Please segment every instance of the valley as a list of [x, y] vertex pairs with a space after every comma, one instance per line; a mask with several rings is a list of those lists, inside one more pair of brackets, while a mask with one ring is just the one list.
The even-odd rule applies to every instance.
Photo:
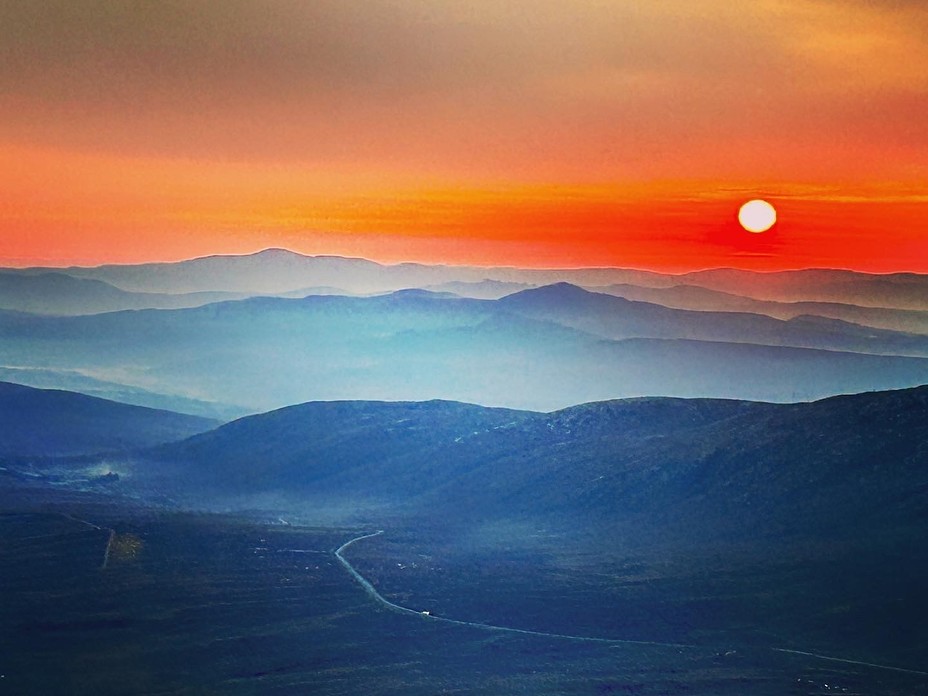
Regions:
[[928, 696], [928, 44], [928, 0], [671, 0], [282, 0], [264, 1], [0, 0], [0, 696]]
[[[928, 338], [918, 327], [917, 282], [823, 273], [766, 277], [713, 272], [682, 277], [605, 269], [548, 272], [381, 265], [268, 253], [163, 266], [11, 274], [0, 287], [39, 287], [31, 307], [0, 312], [0, 461], [0, 684], [14, 693], [120, 694], [305, 693], [435, 694], [853, 694], [887, 696], [928, 694], [925, 522], [928, 517]], [[852, 305], [855, 296], [876, 282], [886, 306]], [[783, 308], [797, 297], [820, 316], [793, 315]]]
[[[143, 507], [89, 494], [20, 491], [13, 501], [7, 491], [0, 502], [20, 512], [1, 515], [4, 596], [17, 596], [16, 603], [4, 603], [0, 633], [4, 687], [16, 692], [50, 692], [65, 686], [70, 694], [283, 692], [409, 694], [461, 689], [471, 693], [796, 694], [926, 694], [924, 674], [886, 669], [905, 659], [906, 647], [868, 649], [860, 636], [817, 638], [814, 624], [797, 632], [795, 603], [814, 617], [824, 616], [841, 595], [806, 595], [797, 603], [789, 594], [808, 590], [789, 561], [750, 568], [711, 562], [703, 566], [645, 556], [588, 556], [575, 550], [568, 558], [554, 558], [565, 539], [496, 556], [454, 549], [413, 529], [393, 529], [346, 547], [367, 533], [355, 528], [287, 525], [255, 515], [203, 515]], [[387, 598], [432, 611], [430, 616], [388, 609], [372, 600], [338, 560], [337, 549]], [[63, 509], [112, 528], [121, 540], [106, 568], [99, 567], [106, 536], [62, 516]], [[752, 624], [744, 612], [749, 597], [766, 597], [758, 613], [787, 614], [778, 624]], [[804, 653], [843, 648], [841, 663]], [[891, 656], [897, 661], [880, 667], [858, 664]], [[488, 630], [487, 621], [515, 630]], [[859, 570], [864, 563], [851, 563], [840, 570]]]
[[[136, 449], [132, 454], [6, 460], [0, 473], [0, 556], [4, 562], [2, 636], [7, 684], [30, 693], [70, 679], [68, 693], [121, 693], [127, 683], [141, 693], [247, 693], [310, 688], [315, 692], [428, 693], [451, 688], [477, 693], [804, 694], [928, 694], [925, 578], [928, 562], [923, 545], [926, 392], [923, 388], [788, 405], [712, 400], [648, 399], [588, 404], [549, 414], [450, 403], [315, 402], [243, 419], [176, 443]], [[105, 465], [121, 472], [98, 480], [81, 473]]]

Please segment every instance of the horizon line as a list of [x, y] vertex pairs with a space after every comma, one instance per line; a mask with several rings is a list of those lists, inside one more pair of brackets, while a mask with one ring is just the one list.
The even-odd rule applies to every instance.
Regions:
[[433, 262], [411, 260], [388, 262], [360, 256], [348, 256], [337, 254], [311, 254], [280, 246], [274, 246], [241, 253], [227, 253], [219, 252], [170, 260], [152, 260], [121, 263], [106, 263], [90, 264], [74, 263], [67, 265], [10, 265], [6, 262], [0, 263], [0, 270], [24, 271], [45, 270], [52, 272], [73, 269], [96, 269], [106, 267], [132, 267], [156, 265], [169, 265], [220, 258], [246, 258], [274, 252], [279, 252], [308, 259], [334, 259], [365, 262], [384, 267], [394, 267], [406, 265], [453, 268], [467, 268], [493, 270], [552, 271], [582, 271], [605, 270], [642, 272], [665, 276], [683, 276], [712, 271], [734, 271], [762, 275], [808, 271], [821, 271], [844, 272], [873, 276], [907, 275], [926, 276], [928, 272], [905, 270], [878, 272], [845, 267], [809, 266], [784, 267], [777, 269], [754, 269], [735, 266], [704, 266], [681, 271], [658, 270], [652, 267], [603, 265], [528, 266], [508, 265], [491, 265]]

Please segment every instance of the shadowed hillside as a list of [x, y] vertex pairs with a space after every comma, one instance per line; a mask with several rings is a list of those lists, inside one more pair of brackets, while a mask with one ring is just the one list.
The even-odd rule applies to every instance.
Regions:
[[135, 449], [182, 438], [214, 428], [219, 423], [214, 420], [114, 402], [71, 392], [37, 389], [0, 381], [0, 457], [53, 457]]
[[842, 534], [923, 524], [928, 509], [928, 386], [914, 389], [831, 398], [808, 404], [770, 404], [720, 400], [645, 399], [587, 404], [547, 414], [490, 409], [445, 402], [402, 404], [368, 402], [310, 403], [240, 420], [208, 433], [152, 451], [141, 473], [182, 479], [218, 496], [262, 493], [329, 498], [342, 504], [374, 500], [410, 514], [448, 522], [510, 517], [581, 520], [586, 524], [635, 528], [643, 538], [722, 539]]

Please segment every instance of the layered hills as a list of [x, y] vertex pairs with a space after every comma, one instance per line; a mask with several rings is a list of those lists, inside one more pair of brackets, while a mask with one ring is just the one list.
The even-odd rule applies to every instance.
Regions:
[[836, 319], [871, 327], [923, 334], [928, 333], [928, 311], [866, 306], [838, 302], [782, 301], [758, 300], [750, 297], [684, 284], [663, 288], [653, 288], [624, 284], [617, 284], [608, 286], [587, 288], [593, 291], [610, 294], [630, 300], [648, 302], [672, 308], [705, 311], [740, 312], [768, 316], [780, 319], [790, 319], [801, 316], [812, 316]]
[[[22, 535], [4, 546], [14, 571], [11, 632], [37, 671], [59, 659], [46, 646], [110, 641], [118, 648], [130, 633], [146, 637], [133, 656], [176, 643], [177, 617], [211, 617], [196, 642], [251, 651], [256, 624], [274, 649], [271, 665], [224, 672], [223, 682], [329, 671], [332, 645], [356, 646], [359, 634], [418, 630], [429, 643], [471, 630], [423, 619], [420, 610], [455, 621], [548, 632], [552, 635], [510, 634], [520, 654], [568, 634], [673, 643], [667, 670], [644, 658], [640, 667], [659, 677], [654, 693], [689, 689], [680, 675], [698, 673], [713, 694], [722, 667], [741, 681], [773, 658], [789, 662], [769, 692], [915, 693], [885, 682], [884, 676], [924, 676], [928, 503], [928, 343], [927, 277], [816, 270], [762, 274], [722, 269], [678, 275], [619, 269], [490, 269], [373, 262], [272, 250], [245, 257], [210, 257], [176, 264], [0, 271], [0, 378], [50, 390], [0, 383], [0, 485], [8, 530]], [[350, 539], [349, 564], [383, 596], [417, 616], [394, 616], [368, 603], [332, 551]], [[461, 659], [490, 658], [508, 638], [481, 632]], [[300, 629], [285, 640], [267, 623], [268, 611]], [[680, 642], [707, 647], [706, 660], [685, 663]], [[303, 647], [309, 634], [330, 653], [308, 663]], [[331, 612], [294, 622], [294, 609], [328, 605]], [[258, 412], [224, 424], [179, 412], [235, 417]], [[572, 644], [586, 666], [591, 644]], [[91, 398], [90, 393], [174, 412]], [[610, 665], [620, 646], [600, 646]], [[293, 661], [278, 658], [284, 645], [293, 647]], [[796, 673], [796, 659], [814, 666]]]
[[188, 309], [127, 311], [84, 316], [54, 317], [0, 311], [0, 364], [16, 370], [42, 370], [46, 376], [79, 374], [160, 395], [171, 410], [189, 411], [191, 403], [214, 403], [216, 413], [251, 413], [311, 400], [374, 399], [421, 401], [437, 398], [513, 408], [548, 410], [591, 401], [642, 396], [714, 397], [771, 401], [807, 400], [840, 393], [907, 387], [928, 382], [928, 337], [862, 327], [838, 321], [806, 318], [784, 321], [751, 314], [685, 311], [588, 292], [573, 285], [558, 284], [524, 291], [496, 300], [476, 300], [419, 290], [406, 290], [374, 297], [314, 296], [298, 299], [261, 297]]
[[[928, 282], [923, 275], [901, 273], [878, 275], [836, 270], [815, 270], [761, 273], [729, 269], [706, 270], [678, 275], [622, 268], [549, 269], [489, 268], [408, 263], [385, 265], [362, 259], [327, 256], [308, 256], [281, 249], [271, 249], [244, 256], [212, 256], [178, 262], [92, 267], [5, 269], [0, 278], [0, 308], [56, 314], [83, 314], [120, 309], [194, 306], [218, 299], [259, 295], [358, 294], [384, 293], [407, 288], [425, 288], [490, 299], [531, 287], [567, 282], [592, 289], [605, 287], [624, 288], [638, 299], [684, 308], [710, 310], [736, 309], [790, 318], [789, 309], [777, 305], [805, 302], [804, 313], [829, 312], [823, 316], [855, 321], [872, 319], [885, 328], [913, 328], [916, 324], [891, 324], [893, 310], [928, 312]], [[688, 297], [681, 306], [679, 293], [692, 295], [697, 287], [698, 298]], [[845, 305], [841, 307], [814, 307], [823, 303]]]

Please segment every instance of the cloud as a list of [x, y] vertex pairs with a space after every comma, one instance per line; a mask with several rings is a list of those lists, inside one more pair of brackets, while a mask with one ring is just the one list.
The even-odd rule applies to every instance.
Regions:
[[928, 87], [922, 65], [928, 64], [928, 16], [915, 1], [759, 0], [748, 5], [715, 0], [648, 3], [629, 0], [536, 0], [532, 3], [497, 0], [186, 0], [32, 0], [0, 3], [0, 117], [9, 141], [150, 156], [301, 162], [320, 168], [347, 165], [495, 177], [623, 178], [643, 170], [648, 176], [690, 176], [701, 167], [736, 170], [746, 153], [762, 155], [772, 174], [797, 166], [813, 144], [839, 154], [859, 142], [898, 148], [928, 143], [919, 115]]

